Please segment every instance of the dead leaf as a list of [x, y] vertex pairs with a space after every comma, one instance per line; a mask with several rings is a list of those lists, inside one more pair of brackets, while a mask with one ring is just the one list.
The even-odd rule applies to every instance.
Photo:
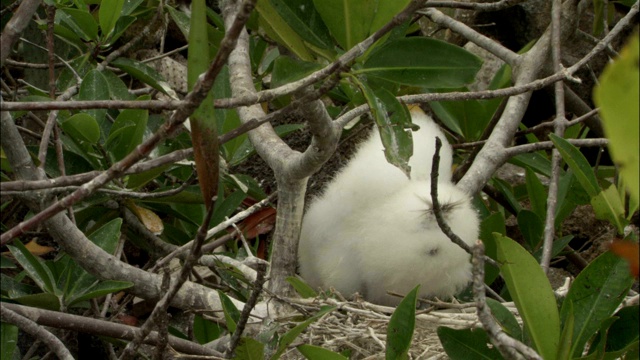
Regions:
[[638, 243], [630, 241], [619, 240], [615, 240], [610, 244], [610, 249], [613, 253], [629, 262], [630, 270], [631, 274], [636, 278], [640, 277], [639, 276], [640, 270], [639, 247]]
[[243, 232], [246, 238], [251, 239], [255, 238], [259, 235], [265, 234], [271, 231], [274, 227], [276, 219], [276, 209], [272, 207], [268, 207], [261, 210], [249, 216], [244, 220], [240, 226], [240, 228]]
[[55, 251], [55, 248], [47, 246], [43, 246], [37, 243], [36, 239], [35, 238], [32, 240], [27, 244], [25, 246], [29, 252], [35, 256], [42, 256], [47, 254], [53, 251]]
[[138, 218], [144, 225], [147, 229], [156, 235], [160, 235], [164, 230], [164, 226], [162, 221], [159, 216], [149, 209], [138, 206], [134, 203], [131, 202], [127, 204], [129, 208]]

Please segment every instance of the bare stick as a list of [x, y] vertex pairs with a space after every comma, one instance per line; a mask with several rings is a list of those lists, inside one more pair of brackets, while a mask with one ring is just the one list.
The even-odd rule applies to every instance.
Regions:
[[508, 336], [494, 319], [490, 310], [486, 303], [484, 280], [484, 247], [482, 241], [478, 241], [473, 249], [473, 255], [472, 259], [473, 269], [473, 291], [478, 318], [482, 324], [490, 340], [504, 357], [506, 359], [514, 359], [543, 360], [535, 351], [519, 341]]
[[32, 320], [17, 313], [8, 308], [4, 303], [0, 303], [0, 316], [3, 322], [7, 322], [16, 326], [21, 330], [33, 336], [37, 339], [45, 343], [60, 359], [69, 360], [73, 360], [74, 358], [62, 342], [62, 341], [44, 328], [33, 321]]

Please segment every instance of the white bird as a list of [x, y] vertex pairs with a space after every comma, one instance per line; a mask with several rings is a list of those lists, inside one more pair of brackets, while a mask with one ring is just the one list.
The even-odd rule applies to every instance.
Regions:
[[327, 289], [331, 287], [348, 296], [358, 291], [366, 300], [385, 305], [396, 305], [400, 299], [386, 294], [388, 290], [404, 294], [421, 283], [420, 297], [447, 297], [453, 295], [467, 284], [470, 279], [469, 256], [441, 232], [431, 211], [430, 178], [432, 157], [435, 150], [435, 136], [440, 137], [443, 142], [439, 172], [439, 200], [445, 210], [445, 217], [449, 225], [465, 242], [472, 244], [478, 236], [478, 218], [471, 205], [469, 196], [458, 189], [450, 182], [451, 174], [452, 151], [443, 133], [430, 118], [420, 111], [412, 110], [413, 122], [421, 127], [413, 136], [414, 154], [410, 160], [411, 179], [407, 178], [400, 170], [386, 161], [377, 130], [360, 146], [351, 160], [326, 188], [321, 196], [313, 200], [307, 210], [303, 221], [298, 251], [299, 255], [300, 274], [312, 287]]

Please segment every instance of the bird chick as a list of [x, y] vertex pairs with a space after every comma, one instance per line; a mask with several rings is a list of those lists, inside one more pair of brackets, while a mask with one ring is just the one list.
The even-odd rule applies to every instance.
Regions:
[[385, 305], [397, 305], [399, 298], [388, 295], [387, 290], [404, 294], [420, 283], [420, 297], [449, 297], [462, 289], [471, 279], [469, 256], [442, 233], [432, 212], [429, 180], [436, 135], [443, 140], [440, 165], [439, 198], [447, 222], [457, 235], [470, 245], [478, 236], [479, 221], [468, 196], [451, 183], [451, 148], [441, 131], [427, 115], [412, 112], [413, 120], [421, 129], [414, 133], [414, 155], [410, 160], [412, 180], [408, 179], [401, 171], [386, 162], [377, 130], [360, 146], [353, 158], [328, 186], [323, 194], [311, 202], [303, 221], [299, 247], [300, 274], [313, 287], [326, 289], [333, 287], [346, 296], [358, 292], [368, 301]]

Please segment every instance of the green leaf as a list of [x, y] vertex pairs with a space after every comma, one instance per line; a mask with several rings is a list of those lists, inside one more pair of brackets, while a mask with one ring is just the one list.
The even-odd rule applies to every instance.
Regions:
[[239, 190], [234, 192], [228, 196], [222, 201], [216, 201], [214, 213], [212, 217], [211, 224], [212, 226], [221, 223], [224, 219], [232, 214], [237, 209], [247, 196], [245, 192]]
[[372, 115], [380, 132], [380, 136], [385, 150], [385, 156], [388, 162], [403, 171], [408, 177], [410, 173], [409, 159], [413, 154], [413, 150], [412, 135], [410, 131], [406, 131], [405, 126], [409, 125], [411, 116], [405, 105], [401, 103], [387, 90], [382, 88], [375, 92], [370, 87], [364, 83], [356, 80], [370, 107]]
[[638, 304], [620, 309], [615, 315], [618, 318], [609, 329], [606, 350], [609, 351], [616, 351], [621, 350], [639, 340], [640, 328], [639, 313], [640, 313]]
[[62, 121], [60, 125], [63, 131], [73, 139], [78, 142], [85, 141], [95, 145], [100, 139], [100, 127], [94, 117], [86, 113], [78, 113]]
[[388, 80], [399, 84], [432, 88], [457, 88], [474, 81], [476, 74], [483, 62], [474, 55], [461, 48], [442, 41], [420, 37], [413, 37], [391, 41], [375, 51], [364, 63], [362, 69], [353, 72], [357, 74], [363, 74]]
[[304, 344], [297, 347], [298, 351], [308, 359], [311, 360], [348, 360], [348, 358], [340, 354], [324, 348], [317, 346]]
[[9, 258], [0, 255], [0, 269], [8, 269], [15, 268], [17, 267]]
[[185, 39], [189, 39], [190, 20], [189, 16], [183, 12], [176, 9], [170, 6], [165, 6], [169, 14], [176, 25], [183, 35]]
[[303, 39], [314, 46], [324, 49], [331, 49], [333, 45], [329, 32], [322, 20], [314, 5], [312, 0], [270, 0], [272, 6], [283, 19], [286, 19], [287, 24]]
[[545, 176], [550, 177], [551, 175], [551, 161], [547, 157], [542, 155], [539, 153], [529, 153], [517, 155], [508, 161], [513, 164], [524, 168], [529, 167], [536, 172]]
[[628, 223], [625, 217], [625, 209], [616, 186], [612, 184], [605, 190], [599, 192], [596, 196], [592, 197], [591, 202], [597, 219], [607, 220], [616, 227], [618, 234], [624, 234], [624, 228]]
[[145, 64], [132, 60], [128, 58], [120, 57], [111, 62], [112, 65], [127, 73], [133, 77], [152, 87], [157, 90], [167, 94], [170, 89], [170, 87], [163, 78], [157, 71]]
[[387, 330], [386, 360], [408, 359], [408, 352], [410, 348], [415, 326], [415, 313], [417, 298], [417, 293], [420, 286], [418, 285], [407, 294], [400, 303], [390, 318]]
[[523, 340], [523, 333], [521, 328], [512, 312], [507, 309], [503, 304], [491, 298], [487, 298], [486, 301], [487, 305], [491, 310], [492, 314], [494, 318], [500, 325], [503, 331], [515, 339], [521, 341]]
[[193, 334], [197, 341], [201, 344], [205, 344], [218, 338], [222, 331], [221, 327], [216, 323], [212, 321], [205, 319], [200, 315], [196, 314], [194, 317], [193, 328]]
[[619, 166], [620, 173], [626, 184], [629, 192], [636, 202], [640, 199], [640, 179], [639, 157], [640, 152], [639, 97], [639, 82], [640, 72], [638, 68], [638, 63], [640, 56], [638, 32], [636, 32], [621, 51], [616, 61], [606, 67], [600, 79], [600, 83], [594, 90], [594, 101], [600, 109], [605, 134], [610, 141], [608, 145], [612, 158]]
[[65, 8], [57, 10], [56, 15], [56, 22], [66, 27], [86, 41], [91, 41], [96, 39], [98, 35], [98, 25], [92, 15], [88, 11], [84, 10]]
[[554, 134], [549, 134], [549, 137], [574, 173], [579, 182], [591, 197], [595, 196], [601, 191], [594, 173], [586, 158], [584, 156], [579, 150], [565, 139], [561, 138]]
[[543, 238], [544, 224], [542, 219], [535, 213], [531, 211], [527, 210], [521, 210], [517, 215], [517, 220], [518, 226], [528, 246], [531, 251], [536, 250], [540, 244]]
[[[194, 152], [194, 157], [200, 186], [207, 209], [211, 206], [211, 200], [215, 194], [218, 185], [219, 171], [218, 167], [219, 149], [216, 120], [213, 105], [213, 93], [209, 92], [206, 98], [195, 111], [190, 118], [191, 130], [191, 136]], [[188, 71], [188, 89], [192, 89], [196, 83], [199, 76], [207, 71], [209, 64], [209, 46], [208, 42], [206, 8], [205, 0], [193, 0], [192, 9], [189, 38]]]
[[267, 0], [257, 1], [256, 10], [259, 14], [260, 25], [270, 37], [287, 48], [299, 58], [306, 61], [312, 61], [314, 58], [298, 33], [289, 26], [286, 20], [281, 17], [270, 1]]
[[321, 68], [321, 65], [317, 63], [308, 62], [297, 60], [287, 56], [280, 56], [274, 61], [273, 66], [271, 87], [274, 88], [284, 85], [302, 78]]
[[335, 310], [335, 307], [324, 306], [314, 315], [305, 321], [299, 324], [290, 330], [281, 337], [276, 351], [269, 359], [274, 360], [279, 359], [291, 343], [297, 338], [299, 334], [303, 331], [312, 323], [331, 311]]
[[[109, 100], [110, 97], [108, 83], [102, 73], [97, 70], [93, 69], [85, 75], [80, 86], [78, 96], [78, 100]], [[85, 112], [93, 117], [101, 127], [103, 130], [106, 126], [105, 122], [108, 121], [105, 119], [107, 111], [106, 109], [93, 109], [89, 110], [85, 110]]]
[[235, 332], [236, 326], [240, 318], [240, 312], [227, 295], [220, 291], [218, 291], [223, 310], [228, 331], [231, 333]]
[[42, 260], [31, 254], [21, 241], [16, 241], [12, 243], [16, 246], [6, 246], [10, 251], [16, 260], [22, 267], [31, 279], [44, 291], [50, 293], [54, 293], [55, 289], [55, 279], [50, 269], [42, 261]]
[[60, 298], [56, 295], [52, 293], [47, 292], [41, 293], [16, 297], [12, 297], [11, 300], [19, 303], [23, 305], [39, 308], [55, 311], [60, 311], [61, 307]]
[[607, 251], [591, 262], [578, 276], [573, 283], [561, 308], [561, 317], [565, 322], [571, 311], [570, 303], [572, 305], [575, 318], [575, 329], [573, 335], [572, 357], [579, 356], [587, 342], [600, 327], [601, 322], [610, 317], [626, 295], [633, 282], [628, 270], [628, 266], [625, 260], [618, 257]]
[[18, 328], [14, 325], [8, 323], [2, 322], [0, 325], [0, 358], [5, 359], [13, 359], [20, 358], [19, 351], [17, 347], [18, 335]]
[[242, 337], [236, 350], [234, 359], [241, 360], [264, 360], [264, 346], [265, 345], [254, 339], [246, 337]]
[[377, 1], [361, 1], [339, 0], [313, 0], [314, 5], [333, 37], [344, 50], [348, 50], [363, 40], [368, 36], [377, 8]]
[[[490, 107], [491, 104], [485, 100], [467, 100], [463, 101], [435, 101], [430, 103], [430, 106], [439, 119], [451, 130], [463, 136], [465, 140], [472, 141], [478, 139], [491, 119], [495, 111], [495, 107]], [[468, 91], [465, 87], [461, 91]], [[454, 91], [459, 89], [450, 89]]]
[[495, 347], [491, 348], [488, 347], [489, 340], [485, 331], [481, 329], [464, 329], [458, 330], [445, 327], [438, 327], [437, 333], [441, 343], [445, 351], [451, 360], [498, 360], [503, 358]]
[[[112, 125], [109, 136], [105, 145], [108, 151], [112, 154], [115, 161], [120, 161], [142, 143], [144, 134], [147, 128], [147, 124], [149, 113], [147, 109], [123, 109], [120, 113]], [[136, 100], [150, 100], [150, 95], [144, 95]]]
[[[485, 255], [493, 259], [497, 259], [497, 245], [492, 233], [506, 234], [506, 227], [504, 217], [504, 215], [498, 212], [495, 212], [483, 220], [482, 221], [480, 227], [480, 238], [483, 242], [485, 247]], [[489, 264], [485, 264], [485, 284], [492, 284], [495, 279], [499, 276], [499, 269]]]
[[532, 210], [540, 219], [546, 219], [546, 206], [547, 192], [544, 186], [533, 170], [527, 167], [526, 169], [526, 186], [530, 201]]
[[552, 359], [556, 356], [560, 337], [560, 322], [555, 297], [549, 281], [537, 262], [524, 248], [510, 238], [495, 233], [498, 250], [498, 261], [503, 264], [501, 270], [510, 295], [513, 299], [524, 322], [524, 326], [533, 342], [535, 348], [544, 359]]
[[406, 7], [410, 2], [410, 0], [378, 0], [377, 9], [374, 17], [370, 27], [369, 34], [373, 34], [392, 19], [396, 15]]
[[574, 330], [575, 322], [575, 317], [570, 303], [569, 305], [570, 309], [569, 314], [565, 320], [563, 326], [557, 354], [556, 360], [571, 360], [571, 348], [573, 339], [572, 338]]
[[134, 285], [132, 282], [124, 281], [107, 280], [98, 283], [78, 293], [73, 294], [73, 298], [65, 299], [66, 306], [72, 306], [77, 303], [95, 298], [104, 296], [111, 293], [115, 293], [128, 288], [132, 287]]
[[119, 18], [125, 1], [123, 0], [111, 0], [107, 1], [102, 1], [99, 10], [99, 22], [103, 37], [106, 38], [110, 34]]
[[318, 296], [317, 292], [305, 282], [297, 276], [289, 276], [286, 280], [296, 291], [302, 298], [313, 298]]
[[108, 84], [109, 92], [112, 99], [117, 100], [132, 100], [136, 97], [129, 92], [127, 87], [121, 78], [116, 75], [111, 71], [105, 68], [102, 73], [104, 77]]

